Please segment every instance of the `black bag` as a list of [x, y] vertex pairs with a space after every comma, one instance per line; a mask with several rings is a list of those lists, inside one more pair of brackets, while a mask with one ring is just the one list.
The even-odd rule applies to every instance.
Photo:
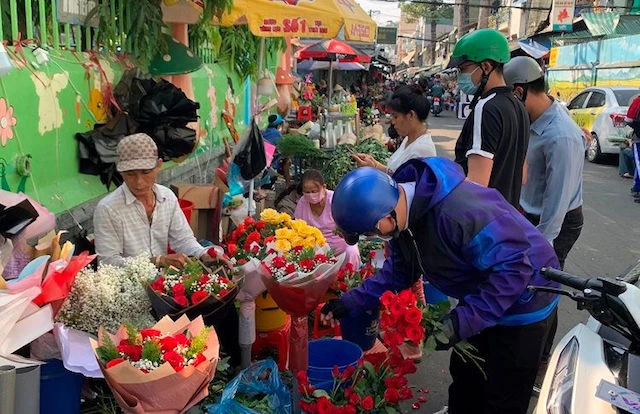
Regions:
[[160, 125], [154, 129], [152, 136], [158, 147], [158, 152], [165, 162], [166, 161], [184, 156], [192, 152], [196, 144], [196, 131], [190, 128], [184, 127], [177, 127], [166, 125]]
[[240, 167], [240, 172], [243, 179], [247, 180], [251, 180], [260, 175], [262, 171], [266, 168], [266, 157], [263, 136], [254, 119], [252, 119], [251, 128], [248, 138], [243, 144], [233, 161], [233, 162]]

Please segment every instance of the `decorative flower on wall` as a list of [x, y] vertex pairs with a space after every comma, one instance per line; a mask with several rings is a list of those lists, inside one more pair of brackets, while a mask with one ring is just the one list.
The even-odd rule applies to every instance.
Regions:
[[14, 134], [12, 128], [17, 124], [17, 120], [13, 115], [13, 107], [11, 106], [7, 107], [7, 103], [4, 98], [0, 98], [0, 138], [2, 146], [6, 146], [8, 140], [13, 138]]

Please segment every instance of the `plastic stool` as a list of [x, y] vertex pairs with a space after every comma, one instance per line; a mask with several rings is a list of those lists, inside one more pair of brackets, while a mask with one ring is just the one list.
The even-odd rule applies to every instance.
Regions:
[[287, 368], [289, 345], [289, 336], [291, 325], [291, 318], [288, 314], [285, 325], [281, 328], [265, 332], [256, 332], [256, 339], [252, 347], [252, 353], [255, 355], [259, 354], [263, 349], [274, 348], [278, 351], [278, 360], [277, 362], [279, 370], [283, 371]]
[[321, 314], [321, 310], [325, 303], [320, 303], [316, 308], [314, 314], [314, 321], [313, 326], [312, 339], [318, 339], [327, 336], [341, 336], [341, 330], [339, 324], [334, 327], [321, 328], [320, 322]]

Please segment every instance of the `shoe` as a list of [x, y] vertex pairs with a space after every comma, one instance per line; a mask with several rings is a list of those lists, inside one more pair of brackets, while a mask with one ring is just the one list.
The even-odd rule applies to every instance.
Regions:
[[632, 175], [628, 173], [625, 173], [621, 175], [622, 178], [626, 178], [630, 179], [633, 178], [633, 175]]
[[444, 406], [442, 409], [432, 414], [448, 414], [448, 406]]

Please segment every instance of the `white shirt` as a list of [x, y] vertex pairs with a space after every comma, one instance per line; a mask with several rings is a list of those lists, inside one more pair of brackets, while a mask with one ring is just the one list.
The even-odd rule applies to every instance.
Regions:
[[428, 132], [419, 137], [413, 142], [407, 146], [408, 137], [404, 138], [399, 148], [392, 154], [387, 163], [387, 168], [391, 174], [392, 174], [404, 163], [412, 159], [430, 157], [436, 156], [436, 149], [431, 136]]
[[126, 184], [122, 185], [101, 200], [95, 209], [93, 221], [94, 225], [96, 252], [99, 256], [102, 263], [120, 266], [124, 265], [124, 257], [132, 257], [145, 254], [151, 257], [167, 254], [167, 248], [169, 244], [174, 251], [190, 256], [200, 257], [208, 250], [198, 243], [184, 215], [179, 206], [177, 198], [169, 188], [156, 184], [153, 190], [156, 197], [156, 203], [150, 224], [143, 205], [130, 191]]

